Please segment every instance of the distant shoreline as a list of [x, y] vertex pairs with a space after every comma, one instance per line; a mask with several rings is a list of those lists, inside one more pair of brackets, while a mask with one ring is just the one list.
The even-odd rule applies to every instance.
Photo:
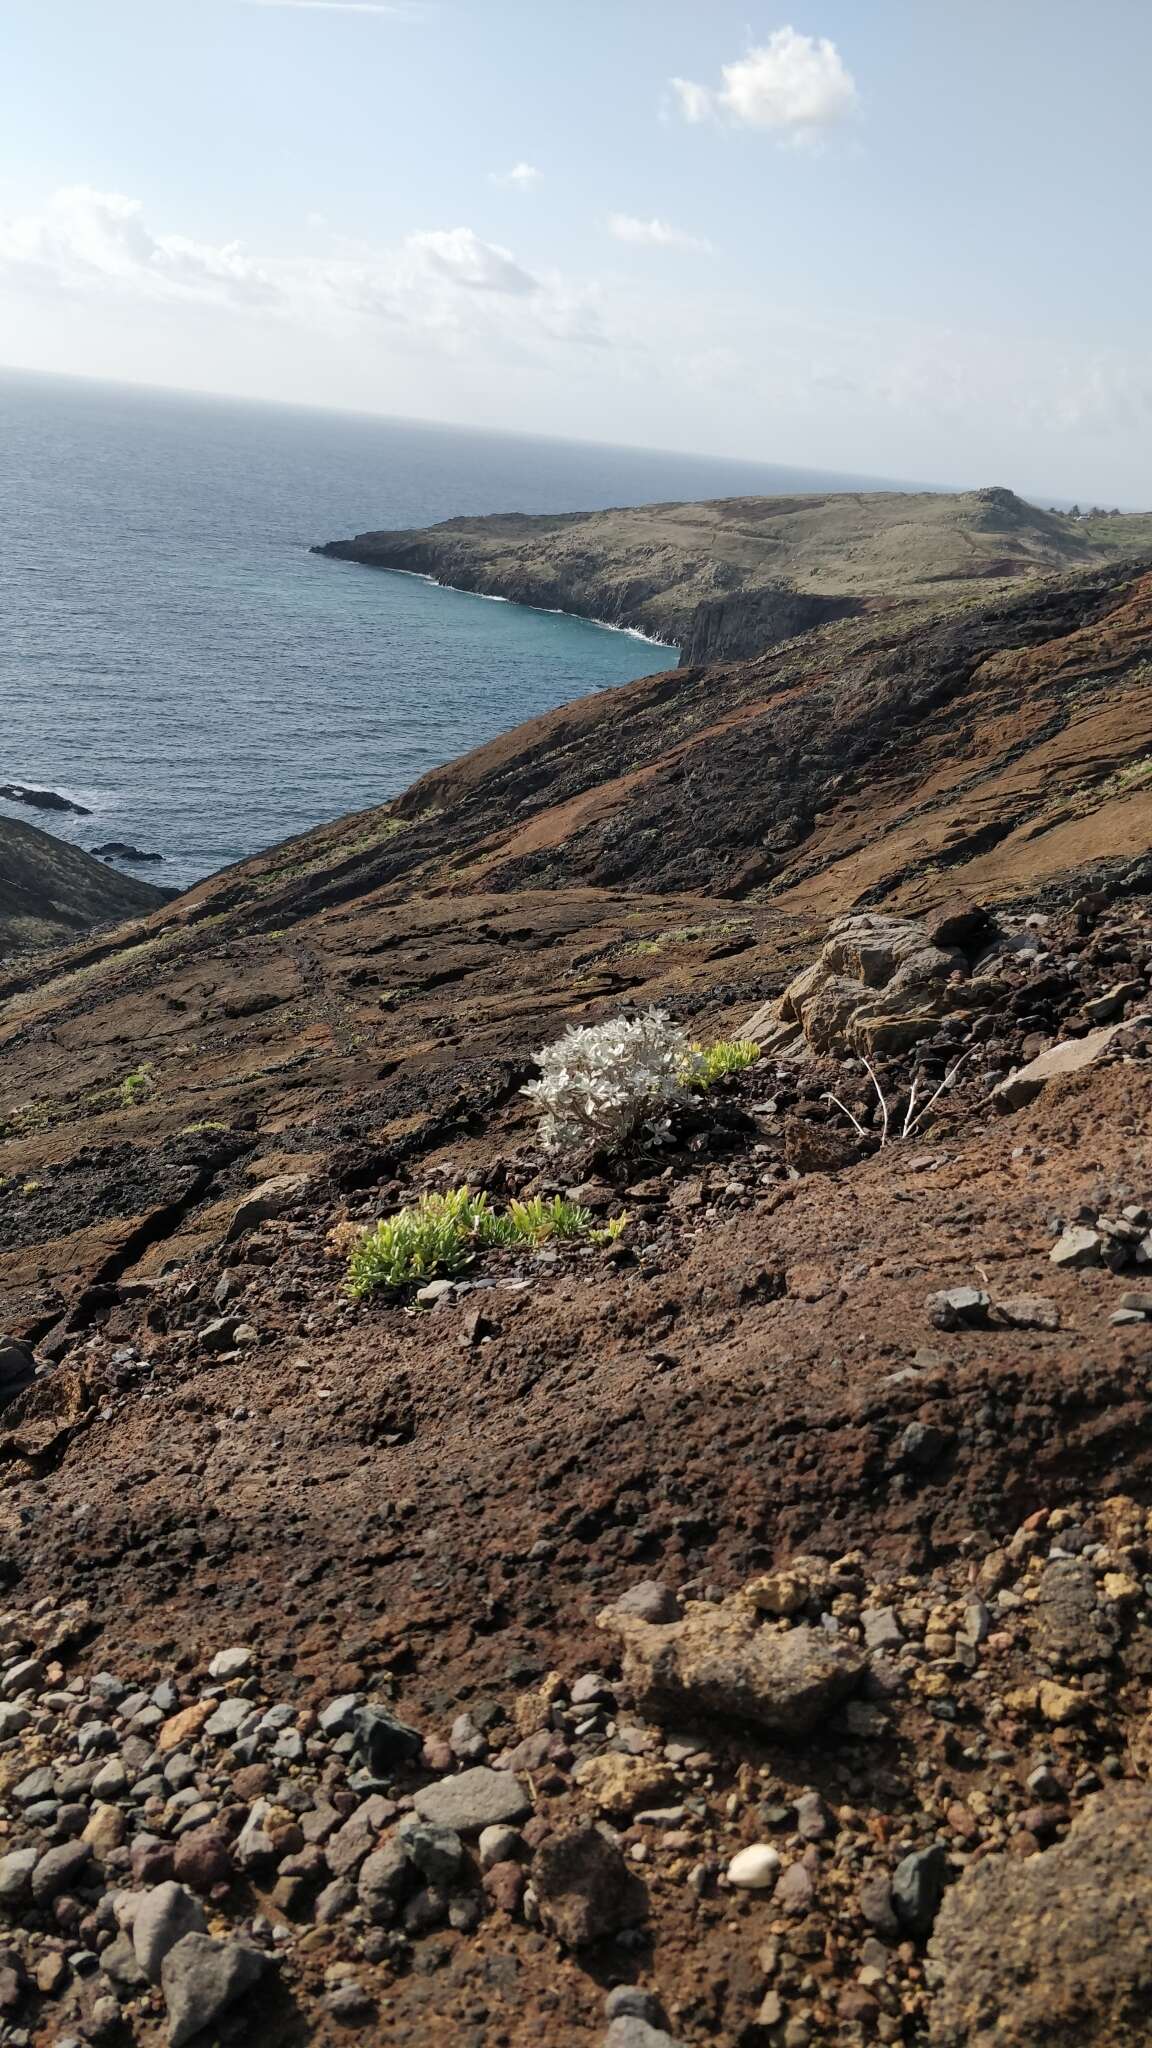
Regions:
[[[430, 573], [365, 563], [352, 563], [357, 567], [369, 567], [380, 573], [405, 576], [447, 591], [476, 598], [482, 601], [513, 605], [520, 610], [536, 612], [541, 615], [568, 618], [608, 632], [621, 634], [647, 644], [664, 648], [679, 654], [679, 643], [665, 639], [632, 626], [619, 624], [563, 607], [547, 607], [525, 603], [518, 599], [494, 592], [479, 591], [445, 581]], [[312, 552], [324, 553], [322, 549], [313, 548]]]

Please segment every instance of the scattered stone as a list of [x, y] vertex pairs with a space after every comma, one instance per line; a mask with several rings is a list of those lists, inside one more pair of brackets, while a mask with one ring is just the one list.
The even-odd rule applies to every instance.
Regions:
[[41, 1853], [34, 1847], [11, 1850], [0, 1859], [0, 1902], [6, 1906], [19, 1905], [30, 1895], [32, 1874]]
[[166, 1956], [186, 1935], [205, 1933], [206, 1925], [203, 1909], [197, 1899], [181, 1885], [168, 1880], [141, 1896], [135, 1909], [131, 1930], [135, 1957], [150, 1983], [160, 1983], [162, 1965]]
[[574, 1775], [575, 1781], [601, 1811], [611, 1816], [626, 1816], [645, 1806], [658, 1805], [673, 1789], [675, 1781], [672, 1771], [662, 1760], [645, 1757], [635, 1757], [610, 1751], [590, 1758], [578, 1765]]
[[1099, 1232], [1086, 1226], [1074, 1225], [1064, 1230], [1049, 1252], [1050, 1262], [1059, 1266], [1076, 1269], [1099, 1265], [1102, 1261], [1103, 1251], [1103, 1240]]
[[937, 1843], [929, 1848], [909, 1853], [898, 1864], [892, 1880], [892, 1901], [898, 1921], [910, 1933], [923, 1937], [930, 1932], [937, 1914], [947, 1877], [947, 1854]]
[[628, 1866], [617, 1842], [598, 1825], [589, 1825], [550, 1837], [537, 1852], [532, 1867], [532, 1884], [543, 1926], [567, 1946], [578, 1949], [631, 1926], [646, 1917], [649, 1902], [645, 1885]]
[[252, 1652], [249, 1648], [238, 1646], [219, 1651], [212, 1659], [208, 1667], [209, 1677], [222, 1682], [246, 1676], [253, 1668], [254, 1660]]
[[654, 1624], [671, 1622], [679, 1619], [683, 1612], [682, 1604], [675, 1590], [661, 1582], [652, 1580], [642, 1582], [622, 1593], [613, 1604], [615, 1611]]
[[31, 1891], [33, 1902], [40, 1905], [49, 1904], [61, 1894], [68, 1891], [84, 1874], [92, 1853], [88, 1843], [80, 1841], [69, 1841], [50, 1849], [37, 1860], [31, 1875]]
[[1034, 1295], [1020, 1295], [996, 1301], [994, 1309], [995, 1320], [1016, 1328], [1054, 1331], [1060, 1329], [1061, 1319], [1057, 1303], [1050, 1298]]
[[415, 1809], [420, 1818], [451, 1829], [463, 1836], [479, 1834], [482, 1829], [499, 1824], [513, 1825], [527, 1818], [532, 1810], [531, 1802], [517, 1778], [509, 1772], [499, 1772], [484, 1766], [476, 1766], [418, 1791], [414, 1799]]
[[169, 2021], [168, 2048], [179, 2048], [209, 2026], [259, 1982], [269, 1966], [269, 1959], [260, 1951], [240, 1941], [217, 1941], [202, 1932], [187, 1933], [165, 1956], [160, 1975]]
[[925, 1305], [930, 1321], [936, 1327], [946, 1331], [985, 1323], [992, 1299], [986, 1290], [970, 1286], [961, 1286], [936, 1292], [928, 1297]]

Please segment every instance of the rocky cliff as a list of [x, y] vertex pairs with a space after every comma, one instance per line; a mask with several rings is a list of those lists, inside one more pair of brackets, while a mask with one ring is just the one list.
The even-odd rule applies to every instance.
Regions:
[[682, 663], [748, 657], [824, 621], [868, 608], [972, 602], [991, 586], [1152, 550], [1152, 519], [1129, 515], [1077, 522], [1039, 509], [997, 487], [961, 495], [877, 492], [659, 505], [581, 515], [464, 517], [422, 530], [367, 533], [323, 544], [315, 551], [337, 560], [430, 576], [445, 584], [639, 630], [679, 648]]

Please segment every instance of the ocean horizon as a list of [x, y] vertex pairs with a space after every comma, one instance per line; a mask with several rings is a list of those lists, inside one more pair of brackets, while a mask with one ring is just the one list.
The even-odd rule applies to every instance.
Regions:
[[890, 481], [702, 457], [0, 371], [0, 697], [4, 718], [0, 781], [52, 788], [86, 806], [91, 816], [39, 812], [0, 800], [0, 814], [23, 818], [89, 849], [114, 839], [163, 856], [134, 872], [179, 888], [328, 819], [386, 801], [430, 769], [561, 703], [670, 666], [675, 652], [634, 632], [454, 590], [426, 578], [334, 561], [309, 553], [315, 543], [373, 528], [422, 526], [453, 515], [489, 512], [572, 512], [672, 499], [844, 489], [919, 488]]

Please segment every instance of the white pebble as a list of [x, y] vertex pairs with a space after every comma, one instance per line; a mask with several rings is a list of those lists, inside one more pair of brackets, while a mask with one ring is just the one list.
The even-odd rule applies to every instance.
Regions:
[[237, 1646], [223, 1649], [213, 1657], [208, 1668], [209, 1676], [214, 1679], [227, 1680], [247, 1675], [251, 1671], [254, 1660], [252, 1650], [246, 1647]]
[[753, 1890], [766, 1889], [774, 1884], [780, 1868], [781, 1859], [775, 1849], [766, 1844], [753, 1844], [737, 1853], [728, 1865], [727, 1878], [730, 1883], [741, 1888]]

